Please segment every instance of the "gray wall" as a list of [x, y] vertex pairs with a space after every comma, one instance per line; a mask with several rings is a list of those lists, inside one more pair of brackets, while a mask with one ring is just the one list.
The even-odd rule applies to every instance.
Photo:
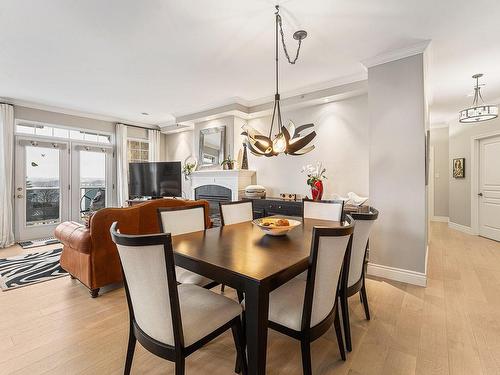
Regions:
[[[318, 161], [322, 162], [327, 170], [326, 174], [328, 179], [324, 181], [325, 192], [324, 198], [329, 199], [334, 192], [345, 196], [351, 190], [362, 196], [368, 196], [368, 164], [369, 142], [368, 111], [368, 98], [367, 94], [339, 101], [322, 104], [292, 111], [283, 110], [283, 121], [293, 120], [296, 126], [313, 122], [317, 135], [313, 142], [315, 149], [307, 154], [300, 156], [294, 156], [280, 155], [272, 158], [258, 157], [249, 153], [249, 168], [257, 171], [257, 183], [266, 187], [268, 196], [276, 196], [284, 192], [311, 196], [310, 188], [306, 183], [306, 175], [301, 172], [301, 168], [309, 163], [315, 165]], [[271, 117], [267, 116], [262, 118], [248, 120], [248, 124], [266, 134], [269, 128]]]
[[[449, 124], [449, 162], [450, 175], [449, 198], [449, 214], [450, 222], [466, 226], [471, 226], [471, 144], [473, 136], [495, 132], [500, 132], [500, 119], [499, 118], [486, 122], [474, 124], [460, 124], [457, 119]], [[465, 179], [454, 179], [451, 175], [451, 160], [455, 158], [465, 158]]]
[[427, 241], [427, 224], [425, 174], [425, 145], [426, 111], [424, 79], [424, 58], [422, 54], [368, 68], [368, 95], [370, 119], [370, 139], [369, 178], [370, 200], [373, 206], [379, 209], [380, 215], [370, 239], [370, 262], [385, 266], [426, 273], [425, 265]]
[[448, 127], [441, 128], [431, 129], [430, 136], [431, 146], [434, 150], [434, 176], [429, 176], [434, 179], [434, 216], [449, 217], [449, 192], [450, 174], [449, 151], [449, 134]]

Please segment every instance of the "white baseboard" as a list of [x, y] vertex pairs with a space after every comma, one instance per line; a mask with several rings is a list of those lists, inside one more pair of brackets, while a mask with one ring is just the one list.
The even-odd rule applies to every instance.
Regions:
[[455, 223], [451, 222], [449, 222], [448, 225], [449, 228], [457, 230], [467, 234], [474, 235], [474, 234], [471, 227]]
[[440, 222], [444, 222], [448, 223], [449, 221], [449, 217], [439, 216], [432, 216], [431, 219], [431, 221]]
[[392, 280], [425, 287], [427, 280], [426, 274], [409, 270], [401, 269], [372, 263], [368, 263], [367, 274]]

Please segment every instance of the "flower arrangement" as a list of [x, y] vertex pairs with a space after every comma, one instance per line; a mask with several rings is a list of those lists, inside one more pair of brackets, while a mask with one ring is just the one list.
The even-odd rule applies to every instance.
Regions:
[[190, 179], [189, 178], [189, 177], [195, 169], [196, 167], [196, 163], [188, 162], [186, 162], [183, 167], [182, 173], [183, 173], [186, 180]]
[[325, 174], [327, 169], [323, 167], [322, 162], [317, 162], [315, 167], [310, 164], [303, 167], [301, 172], [307, 174], [307, 183], [311, 188], [312, 195], [314, 200], [321, 200], [323, 193], [323, 179], [327, 179]]

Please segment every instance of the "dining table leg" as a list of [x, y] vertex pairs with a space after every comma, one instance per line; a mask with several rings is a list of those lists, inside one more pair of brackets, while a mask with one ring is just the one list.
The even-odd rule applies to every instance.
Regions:
[[266, 371], [267, 338], [268, 322], [269, 294], [269, 290], [266, 286], [256, 282], [254, 283], [248, 282], [245, 291], [245, 307], [246, 329], [246, 336], [248, 360], [248, 375], [264, 375]]

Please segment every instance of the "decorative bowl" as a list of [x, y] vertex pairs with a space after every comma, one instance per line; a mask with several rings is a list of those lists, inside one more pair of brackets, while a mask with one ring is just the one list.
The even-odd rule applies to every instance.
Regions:
[[283, 236], [298, 226], [301, 225], [301, 221], [286, 218], [274, 217], [268, 217], [266, 218], [261, 218], [253, 220], [252, 223], [258, 227], [266, 234], [273, 236]]

